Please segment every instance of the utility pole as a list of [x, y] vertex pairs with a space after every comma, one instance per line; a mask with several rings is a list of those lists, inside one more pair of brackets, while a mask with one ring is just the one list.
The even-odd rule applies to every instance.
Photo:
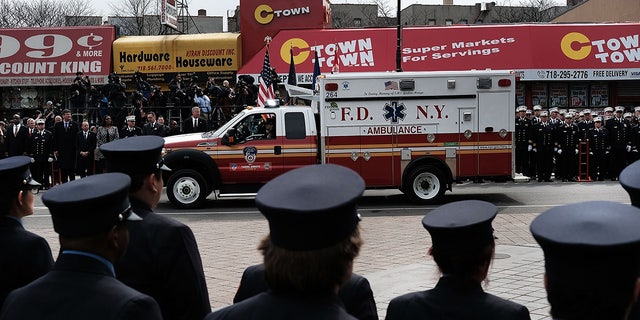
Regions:
[[402, 35], [401, 29], [402, 31], [401, 20], [401, 0], [397, 0], [397, 40], [396, 61], [396, 71], [398, 72], [402, 72], [401, 61], [401, 42], [402, 38], [401, 33]]

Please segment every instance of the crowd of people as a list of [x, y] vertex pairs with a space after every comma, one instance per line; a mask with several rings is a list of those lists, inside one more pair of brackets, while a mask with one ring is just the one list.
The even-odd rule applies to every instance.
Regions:
[[635, 107], [632, 113], [621, 106], [604, 108], [602, 115], [596, 114], [589, 109], [564, 111], [554, 107], [543, 111], [541, 106], [537, 105], [532, 108], [521, 106], [516, 109], [514, 138], [515, 150], [515, 171], [517, 175], [528, 177], [539, 182], [551, 182], [553, 173], [556, 180], [567, 181], [601, 181], [606, 179], [617, 180], [622, 169], [640, 158], [640, 107]]
[[[31, 177], [29, 156], [15, 156], [0, 160], [0, 253], [0, 319], [368, 319], [379, 319], [371, 285], [366, 278], [354, 273], [354, 261], [363, 245], [357, 204], [366, 187], [363, 179], [353, 170], [333, 164], [313, 165], [291, 170], [268, 182], [256, 195], [255, 204], [268, 222], [269, 234], [263, 238], [258, 247], [263, 256], [263, 264], [248, 267], [243, 274], [233, 305], [212, 311], [199, 250], [193, 233], [188, 226], [166, 216], [153, 213], [162, 193], [164, 165], [161, 152], [163, 139], [150, 135], [112, 141], [101, 146], [107, 172], [57, 186], [46, 192], [41, 198], [51, 214], [54, 231], [59, 234], [60, 252], [55, 260], [45, 239], [24, 229], [21, 218], [33, 214], [34, 195], [40, 184]], [[541, 213], [530, 225], [531, 232], [545, 254], [545, 285], [552, 318], [569, 320], [637, 319], [636, 293], [640, 290], [640, 207], [640, 164], [639, 160], [620, 173], [620, 182], [631, 198], [632, 206], [604, 201], [595, 201], [558, 206]], [[388, 304], [386, 319], [531, 319], [525, 306], [485, 292], [481, 284], [487, 279], [495, 251], [494, 220], [499, 210], [492, 203], [475, 200], [464, 200], [442, 205], [424, 216], [421, 223], [430, 236], [431, 244], [427, 251], [442, 274], [434, 289], [397, 296]]]
[[[41, 184], [43, 189], [48, 189], [52, 184], [63, 183], [76, 178], [104, 172], [104, 157], [100, 150], [101, 145], [115, 140], [138, 136], [149, 135], [163, 137], [184, 133], [204, 132], [209, 130], [207, 120], [202, 117], [200, 108], [194, 105], [191, 109], [191, 114], [180, 126], [174, 121], [167, 126], [164, 117], [152, 111], [144, 112], [141, 119], [133, 115], [126, 116], [124, 125], [117, 126], [111, 115], [105, 114], [100, 124], [91, 126], [88, 119], [83, 119], [80, 124], [72, 119], [72, 110], [64, 109], [55, 117], [43, 116], [25, 119], [18, 114], [13, 115], [9, 126], [4, 121], [0, 121], [0, 159], [8, 157], [22, 155], [30, 157], [32, 162], [31, 168], [34, 178]], [[52, 102], [47, 102], [46, 106], [51, 106]]]

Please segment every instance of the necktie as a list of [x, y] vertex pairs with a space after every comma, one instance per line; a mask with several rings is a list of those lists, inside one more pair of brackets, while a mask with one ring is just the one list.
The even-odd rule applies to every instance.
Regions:
[[194, 128], [197, 128], [198, 126], [198, 120], [196, 119], [194, 119]]
[[84, 139], [86, 140], [87, 139], [87, 135], [88, 135], [86, 131], [84, 134]]
[[16, 125], [14, 129], [14, 136], [17, 136], [18, 132], [19, 126]]

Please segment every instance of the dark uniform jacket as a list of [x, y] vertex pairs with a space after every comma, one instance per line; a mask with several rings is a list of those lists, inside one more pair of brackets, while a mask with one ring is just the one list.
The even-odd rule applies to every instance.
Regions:
[[515, 140], [516, 148], [521, 149], [526, 149], [532, 143], [531, 138], [531, 132], [533, 124], [531, 120], [525, 117], [524, 118], [516, 117], [515, 122]]
[[589, 148], [590, 152], [599, 152], [603, 153], [609, 150], [610, 148], [609, 144], [608, 131], [606, 128], [601, 126], [599, 129], [593, 128], [589, 129], [587, 133], [587, 139], [589, 139]]
[[142, 130], [141, 128], [137, 126], [131, 127], [125, 126], [124, 128], [120, 130], [119, 135], [119, 139], [130, 137], [139, 136], [143, 135]]
[[59, 152], [58, 158], [59, 164], [61, 168], [69, 168], [74, 169], [76, 157], [75, 145], [76, 133], [80, 130], [76, 121], [69, 121], [68, 127], [65, 130], [64, 121], [62, 121], [55, 124], [53, 134], [53, 150]]
[[330, 319], [334, 320], [357, 319], [347, 313], [339, 298], [335, 295], [324, 299], [317, 299], [310, 300], [297, 297], [289, 297], [276, 294], [271, 291], [268, 291], [233, 305], [224, 308], [208, 315], [204, 320], [229, 319], [251, 319], [255, 320], [266, 319], [297, 320], [297, 319], [314, 320], [323, 320]]
[[190, 117], [183, 121], [183, 133], [187, 133], [204, 132], [206, 131], [206, 120], [202, 119], [203, 118], [198, 118], [198, 123], [197, 128], [194, 128], [194, 117]]
[[0, 220], [0, 305], [1, 306], [9, 292], [25, 285], [45, 274], [50, 270], [53, 264], [53, 258], [49, 244], [43, 238], [24, 229], [20, 221], [12, 217], [1, 215]]
[[133, 221], [128, 224], [130, 232], [130, 240], [126, 255], [116, 265], [116, 276], [123, 282], [133, 288], [154, 298], [160, 306], [164, 320], [179, 319], [201, 319], [211, 311], [210, 303], [201, 259], [195, 238], [190, 228], [183, 224], [166, 216], [153, 213], [150, 208], [135, 199], [131, 199], [132, 210], [141, 217], [143, 221]]
[[150, 297], [128, 287], [113, 277], [110, 269], [102, 262], [94, 258], [82, 255], [70, 254], [61, 254], [50, 272], [30, 284], [11, 293], [7, 299], [0, 315], [0, 319], [4, 320], [13, 319], [44, 319], [51, 320], [62, 319], [66, 320], [85, 319], [99, 320], [104, 319], [161, 319], [160, 311], [156, 302]]
[[[339, 291], [338, 296], [344, 305], [347, 313], [361, 320], [378, 320], [377, 308], [370, 285], [367, 279], [356, 274], [352, 274], [351, 278]], [[268, 285], [264, 276], [264, 264], [247, 267], [244, 272], [237, 292], [233, 300], [234, 303], [237, 303], [269, 290]]]
[[470, 285], [461, 283], [454, 277], [443, 276], [433, 289], [425, 291], [406, 294], [395, 298], [391, 301], [387, 309], [386, 320], [407, 319], [453, 320], [473, 319], [512, 320], [530, 319], [529, 311], [526, 307], [484, 292], [479, 284]]
[[32, 135], [30, 145], [30, 150], [29, 155], [37, 162], [47, 162], [49, 157], [53, 157], [52, 150], [52, 144], [53, 134], [47, 130], [43, 130], [42, 133], [38, 132]]

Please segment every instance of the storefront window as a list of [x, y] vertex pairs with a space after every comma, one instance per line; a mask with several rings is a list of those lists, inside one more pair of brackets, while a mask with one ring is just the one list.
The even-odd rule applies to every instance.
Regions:
[[535, 105], [539, 105], [543, 107], [547, 107], [548, 106], [547, 101], [547, 84], [545, 83], [536, 83], [532, 85], [532, 104]]
[[609, 100], [608, 85], [604, 83], [597, 83], [591, 85], [590, 96], [590, 105], [592, 108], [597, 107], [605, 107], [609, 106]]
[[588, 98], [587, 94], [588, 90], [588, 85], [580, 83], [581, 84], [573, 84], [571, 87], [571, 107], [576, 108], [585, 108], [588, 104]]
[[550, 107], [565, 108], [568, 106], [567, 83], [553, 83], [549, 85], [550, 97]]
[[525, 99], [525, 84], [521, 82], [520, 82], [516, 84], [516, 106], [522, 106], [526, 104]]

